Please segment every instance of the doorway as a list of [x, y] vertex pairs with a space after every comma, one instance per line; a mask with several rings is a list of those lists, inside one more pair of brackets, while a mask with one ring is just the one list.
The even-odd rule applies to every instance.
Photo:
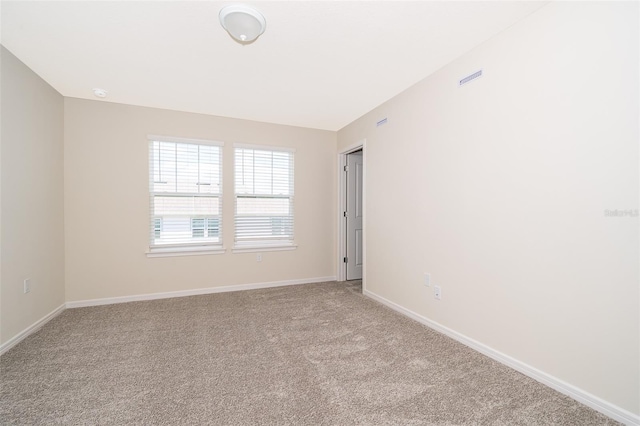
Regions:
[[346, 262], [347, 267], [346, 276], [346, 280], [357, 280], [362, 279], [363, 259], [362, 253], [363, 245], [363, 212], [362, 208], [363, 192], [363, 152], [361, 150], [347, 154], [346, 183], [346, 250], [347, 257]]
[[338, 157], [339, 165], [338, 193], [339, 193], [338, 260], [337, 280], [342, 281], [350, 281], [361, 280], [364, 289], [366, 252], [365, 214], [366, 162], [365, 141], [363, 140], [339, 153]]

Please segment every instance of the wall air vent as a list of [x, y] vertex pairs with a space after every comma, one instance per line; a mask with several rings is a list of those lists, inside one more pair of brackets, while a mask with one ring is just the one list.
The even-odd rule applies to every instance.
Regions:
[[459, 87], [460, 87], [482, 76], [483, 72], [482, 70], [479, 70], [459, 80]]

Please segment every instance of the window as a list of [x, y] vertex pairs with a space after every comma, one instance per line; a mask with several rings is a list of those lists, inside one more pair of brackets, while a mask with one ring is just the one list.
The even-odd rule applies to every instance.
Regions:
[[205, 238], [213, 237], [219, 235], [219, 219], [212, 217], [207, 217], [203, 218], [191, 218], [191, 226], [192, 238]]
[[222, 179], [222, 144], [216, 142], [181, 140], [158, 137], [153, 137], [150, 143], [150, 244], [151, 252], [185, 251], [221, 249], [222, 243], [221, 233]]
[[235, 144], [235, 249], [270, 246], [275, 247], [294, 247], [293, 238], [294, 151], [285, 149]]
[[162, 235], [162, 218], [154, 218], [154, 238], [156, 239], [160, 239]]
[[205, 219], [203, 218], [192, 218], [191, 221], [191, 228], [192, 238], [204, 238], [205, 236]]

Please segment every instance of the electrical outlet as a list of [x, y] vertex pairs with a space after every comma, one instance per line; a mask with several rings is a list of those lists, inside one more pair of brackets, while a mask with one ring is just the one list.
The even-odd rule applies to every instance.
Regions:
[[437, 300], [441, 300], [441, 287], [439, 286], [434, 286], [434, 295]]
[[262, 260], [262, 255], [263, 254], [260, 253], [256, 254], [256, 260], [257, 262], [261, 262]]
[[31, 289], [31, 279], [25, 279], [23, 283], [23, 290], [24, 294], [29, 293]]
[[429, 287], [430, 287], [430, 273], [424, 273], [424, 286]]

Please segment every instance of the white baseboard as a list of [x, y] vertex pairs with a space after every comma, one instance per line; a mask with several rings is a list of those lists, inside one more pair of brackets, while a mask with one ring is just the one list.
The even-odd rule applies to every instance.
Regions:
[[141, 301], [180, 297], [217, 293], [259, 289], [304, 284], [333, 281], [337, 280], [335, 276], [322, 277], [272, 282], [245, 284], [223, 286], [188, 290], [166, 292], [116, 297], [74, 301], [70, 301], [66, 303], [66, 308], [74, 308], [123, 303], [135, 301]]
[[23, 340], [30, 335], [38, 330], [48, 322], [63, 312], [65, 308], [65, 304], [62, 304], [51, 312], [40, 319], [33, 324], [22, 331], [1, 345], [0, 346], [0, 356]]
[[579, 402], [592, 408], [613, 419], [630, 426], [640, 426], [640, 416], [630, 412], [572, 385], [505, 354], [495, 350], [479, 342], [414, 312], [368, 290], [363, 290], [363, 294], [406, 316], [411, 318], [437, 331], [442, 333], [467, 346], [538, 381], [574, 399]]

